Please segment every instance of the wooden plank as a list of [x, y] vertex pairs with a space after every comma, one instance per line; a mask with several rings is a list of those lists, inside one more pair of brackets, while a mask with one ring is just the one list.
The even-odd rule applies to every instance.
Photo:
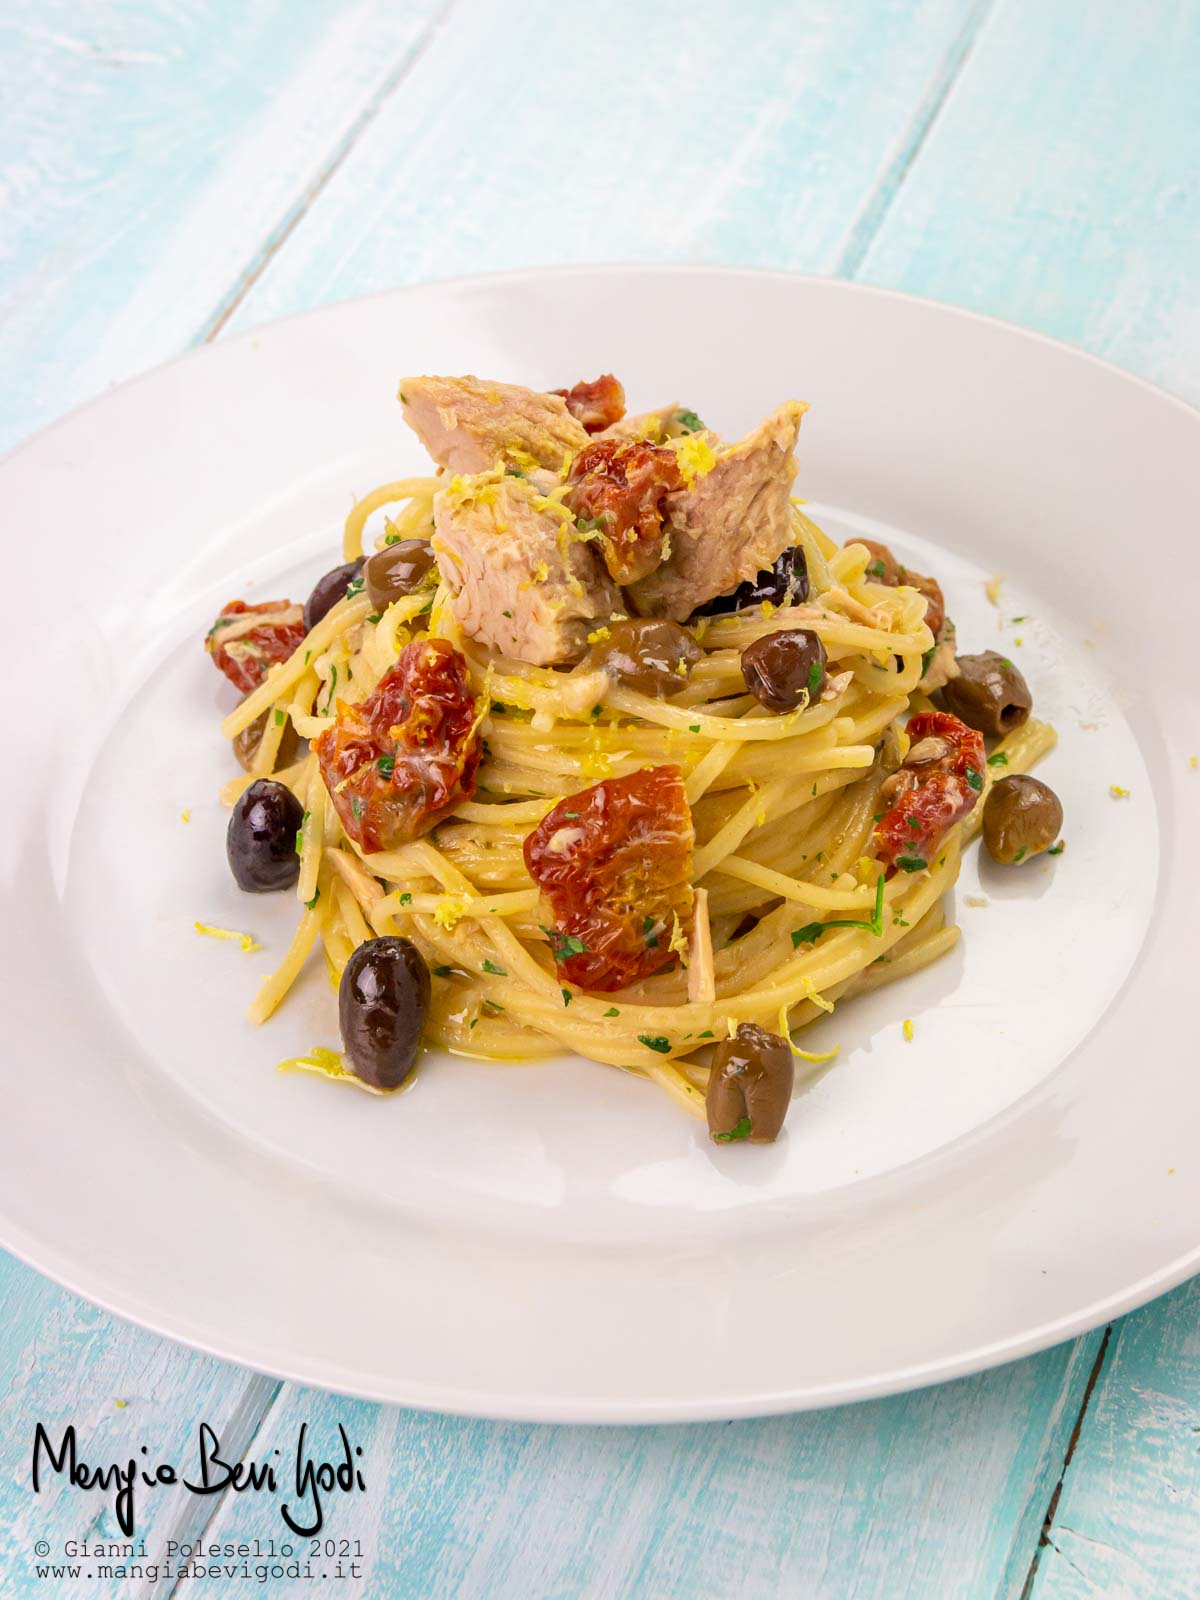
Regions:
[[1195, 0], [1163, 0], [1148, 12], [1110, 0], [999, 0], [865, 256], [860, 277], [1005, 316], [1072, 341], [1196, 400], [1200, 398], [1200, 186], [1200, 117], [1196, 113], [1200, 66], [1200, 4]]
[[[339, 1422], [362, 1452], [367, 1495], [327, 1501], [327, 1534], [364, 1543], [365, 1596], [421, 1595], [423, 1600], [527, 1600], [531, 1596], [729, 1600], [791, 1594], [851, 1600], [1017, 1594], [1090, 1372], [1098, 1335], [979, 1377], [886, 1401], [817, 1414], [744, 1423], [645, 1429], [558, 1428], [491, 1424], [380, 1408], [286, 1385], [253, 1447], [256, 1458], [277, 1447], [291, 1461], [301, 1423], [309, 1424], [309, 1446], [327, 1456], [336, 1447]], [[262, 1512], [242, 1498], [226, 1498], [208, 1533], [215, 1540], [247, 1539], [262, 1531]]]
[[321, 302], [404, 283], [529, 264], [636, 259], [741, 262], [830, 271], [856, 216], [920, 126], [921, 109], [955, 71], [980, 15], [977, 0], [850, 0], [835, 6], [762, 4], [749, 14], [720, 0], [695, 0], [684, 11], [618, 0], [601, 11], [556, 0], [528, 0], [519, 12], [480, 0], [463, 0], [405, 85], [390, 101], [231, 320], [239, 328]]
[[[166, 1461], [193, 1474], [197, 1461], [197, 1431], [202, 1421], [212, 1425], [230, 1459], [240, 1459], [279, 1390], [278, 1382], [205, 1357], [115, 1319], [0, 1253], [0, 1460], [0, 1587], [4, 1594], [58, 1593], [85, 1596], [111, 1594], [111, 1584], [37, 1580], [35, 1541], [47, 1542], [51, 1560], [63, 1561], [66, 1541], [122, 1540], [111, 1491], [74, 1489], [56, 1474], [48, 1472], [37, 1495], [30, 1485], [36, 1424], [41, 1422], [56, 1449], [68, 1424], [76, 1427], [79, 1458], [96, 1467], [137, 1458], [145, 1444], [151, 1464]], [[167, 1539], [190, 1540], [204, 1527], [214, 1509], [212, 1501], [178, 1489], [138, 1487], [135, 1503], [136, 1534], [146, 1539], [150, 1561], [161, 1556]]]
[[206, 328], [251, 267], [287, 229], [399, 83], [439, 15], [446, 0], [310, 0], [300, 7], [283, 1], [194, 0], [190, 5], [21, 0], [6, 7], [0, 30], [0, 218], [0, 362], [10, 379], [0, 392], [0, 448], [123, 377], [173, 355]]
[[1200, 1287], [1199, 1278], [1120, 1323], [1113, 1332], [1108, 1362], [1089, 1404], [1045, 1545], [1040, 1552], [1029, 1600], [1109, 1600], [1146, 1596], [1158, 1600], [1194, 1600], [1200, 1592]]

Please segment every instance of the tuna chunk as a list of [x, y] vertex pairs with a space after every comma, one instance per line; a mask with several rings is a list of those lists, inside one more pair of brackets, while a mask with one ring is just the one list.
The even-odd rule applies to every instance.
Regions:
[[770, 567], [793, 542], [789, 498], [797, 464], [793, 454], [805, 405], [789, 400], [738, 443], [718, 455], [715, 464], [690, 487], [668, 494], [664, 503], [669, 529], [670, 556], [659, 568], [629, 587], [627, 593], [638, 614], [684, 621], [701, 605]]
[[546, 468], [556, 472], [587, 443], [589, 436], [560, 396], [465, 375], [461, 377], [420, 376], [402, 379], [399, 390], [404, 416], [437, 464], [459, 475], [491, 471], [500, 460], [522, 469]]
[[573, 663], [586, 654], [588, 634], [623, 609], [619, 591], [598, 564], [591, 543], [572, 537], [573, 524], [539, 505], [539, 488], [521, 478], [490, 475], [442, 490], [434, 498], [435, 532], [433, 544], [441, 576], [452, 594], [452, 611], [464, 632], [490, 648], [533, 665]]

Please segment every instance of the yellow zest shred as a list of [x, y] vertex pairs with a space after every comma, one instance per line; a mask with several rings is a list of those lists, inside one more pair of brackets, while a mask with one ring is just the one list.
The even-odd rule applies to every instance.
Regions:
[[516, 446], [508, 446], [505, 450], [506, 457], [517, 467], [523, 471], [530, 472], [540, 470], [540, 462], [532, 455]]
[[908, 1042], [912, 1042], [914, 1035], [914, 1026], [911, 1018], [906, 1018], [903, 1022], [902, 1028], [904, 1039]]
[[688, 964], [689, 946], [683, 931], [677, 911], [673, 916], [672, 930], [668, 948], [680, 957], [681, 965], [686, 969]]
[[385, 1092], [365, 1082], [345, 1066], [343, 1055], [324, 1047], [315, 1047], [305, 1056], [288, 1058], [277, 1063], [277, 1070], [284, 1072], [305, 1072], [322, 1076], [333, 1081], [348, 1082], [371, 1094], [381, 1095]]
[[251, 934], [222, 928], [194, 921], [193, 927], [197, 933], [214, 939], [239, 943], [243, 952], [251, 952], [260, 950], [264, 947], [255, 941]]
[[986, 597], [993, 606], [998, 608], [1000, 603], [1000, 594], [1001, 586], [1004, 580], [1002, 576], [995, 576], [984, 584]]
[[834, 1003], [827, 1000], [816, 990], [811, 978], [805, 976], [802, 981], [802, 985], [807, 998], [820, 1009], [831, 1014], [835, 1008]]
[[601, 626], [587, 635], [587, 643], [592, 644], [608, 640], [611, 636], [610, 629], [606, 626]]
[[1117, 799], [1122, 799], [1130, 797], [1131, 793], [1129, 789], [1114, 784], [1109, 786], [1109, 793], [1112, 798]]
[[687, 488], [693, 489], [698, 479], [708, 474], [716, 464], [717, 456], [711, 445], [699, 435], [691, 434], [669, 441], [669, 445], [674, 451]]
[[180, 812], [180, 821], [185, 824], [190, 823], [191, 817], [191, 812], [190, 808], [186, 808]]
[[447, 895], [440, 899], [433, 913], [435, 922], [450, 932], [469, 910], [469, 901], [464, 897]]

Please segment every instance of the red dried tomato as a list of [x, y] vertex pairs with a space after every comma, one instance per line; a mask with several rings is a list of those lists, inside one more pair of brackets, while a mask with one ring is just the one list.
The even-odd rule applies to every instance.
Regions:
[[[877, 852], [892, 877], [897, 868], [912, 872], [929, 865], [949, 829], [971, 811], [982, 793], [985, 756], [982, 735], [946, 712], [926, 712], [912, 717], [906, 727], [912, 744], [905, 767], [917, 780], [917, 786], [902, 793], [896, 804], [884, 814], [876, 828]], [[943, 748], [914, 763], [911, 757], [925, 739], [939, 740]]]
[[421, 835], [456, 805], [472, 796], [481, 750], [475, 699], [470, 692], [464, 657], [446, 640], [431, 637], [408, 644], [365, 702], [355, 705], [338, 700], [335, 722], [314, 740], [322, 776], [346, 833], [366, 853], [394, 848]]
[[601, 439], [583, 448], [571, 466], [567, 503], [579, 519], [599, 522], [600, 543], [610, 575], [620, 584], [631, 583], [653, 571], [662, 559], [663, 500], [668, 492], [681, 488], [684, 481], [675, 452], [644, 440], [624, 442], [614, 439]]
[[558, 803], [524, 841], [526, 867], [553, 909], [552, 948], [561, 978], [584, 989], [605, 992], [620, 989], [654, 973], [674, 960], [670, 946], [676, 915], [684, 926], [692, 913], [691, 871], [694, 830], [680, 768], [663, 765], [599, 783]]
[[569, 389], [557, 389], [550, 392], [565, 399], [568, 409], [589, 435], [597, 433], [617, 422], [626, 414], [625, 395], [622, 384], [612, 374], [605, 374], [592, 381], [581, 381]]
[[[204, 647], [224, 675], [240, 690], [247, 693], [263, 682], [271, 665], [288, 659], [306, 635], [302, 607], [287, 600], [270, 601], [251, 606], [239, 599], [225, 604], [205, 638]], [[243, 619], [258, 615], [264, 620], [247, 626]]]
[[872, 555], [872, 561], [868, 564], [866, 576], [874, 581], [890, 586], [908, 585], [916, 589], [927, 598], [927, 606], [925, 619], [935, 639], [940, 638], [946, 619], [944, 595], [936, 579], [924, 575], [901, 565], [887, 545], [870, 539], [854, 538], [848, 542], [863, 544]]

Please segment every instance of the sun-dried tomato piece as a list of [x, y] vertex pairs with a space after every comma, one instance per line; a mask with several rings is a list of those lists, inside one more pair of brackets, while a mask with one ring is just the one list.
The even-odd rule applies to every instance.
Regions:
[[912, 717], [906, 727], [911, 742], [908, 755], [898, 777], [905, 774], [910, 783], [876, 827], [877, 852], [891, 877], [897, 869], [915, 872], [929, 865], [949, 829], [971, 811], [982, 793], [985, 756], [982, 735], [946, 712], [926, 712]]
[[288, 659], [306, 635], [302, 607], [287, 600], [269, 601], [251, 606], [240, 600], [233, 600], [224, 606], [205, 637], [204, 648], [227, 678], [245, 694], [254, 689], [264, 680], [271, 665]]
[[620, 584], [632, 583], [659, 566], [663, 555], [663, 500], [668, 492], [682, 488], [684, 480], [675, 451], [642, 440], [599, 439], [583, 449], [572, 464], [566, 502], [582, 522], [596, 522], [605, 561], [611, 576]]
[[551, 906], [554, 922], [550, 940], [560, 978], [585, 990], [615, 991], [654, 973], [675, 959], [671, 946], [677, 919], [683, 928], [691, 917], [693, 901], [691, 878], [694, 831], [680, 768], [663, 765], [599, 783], [558, 803], [524, 841], [526, 867]]
[[581, 381], [568, 389], [557, 389], [550, 392], [565, 399], [569, 411], [589, 434], [597, 433], [622, 419], [626, 410], [624, 388], [612, 374], [605, 374], [592, 381]]
[[429, 637], [409, 643], [366, 701], [354, 705], [338, 700], [335, 722], [314, 740], [322, 776], [347, 835], [366, 852], [392, 849], [421, 835], [460, 802], [471, 797], [481, 752], [476, 701], [470, 690], [464, 658], [447, 640]]
[[944, 629], [946, 618], [944, 595], [936, 579], [922, 574], [901, 564], [887, 545], [870, 539], [856, 537], [849, 541], [865, 546], [873, 557], [866, 568], [866, 576], [874, 581], [893, 587], [905, 585], [915, 588], [926, 597], [927, 604], [925, 619], [935, 639], [939, 639]]

